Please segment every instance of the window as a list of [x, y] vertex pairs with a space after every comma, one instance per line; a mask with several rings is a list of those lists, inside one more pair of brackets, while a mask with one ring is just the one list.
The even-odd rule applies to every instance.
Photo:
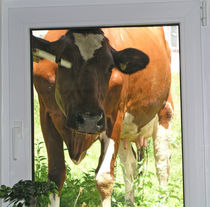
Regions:
[[[153, 70], [150, 66], [142, 71], [147, 70], [153, 71], [156, 75], [152, 76], [155, 80], [150, 82], [152, 86], [151, 94], [150, 98], [146, 95], [147, 85], [144, 80], [150, 72], [144, 75], [139, 72], [138, 81], [134, 83], [141, 88], [142, 92], [136, 89], [134, 95], [138, 95], [138, 99], [144, 102], [146, 108], [146, 97], [149, 101], [154, 95], [158, 99], [167, 89], [168, 93], [170, 85], [170, 94], [164, 109], [160, 113], [161, 124], [157, 125], [159, 130], [156, 134], [145, 132], [140, 132], [145, 129], [138, 129], [135, 135], [135, 128], [129, 128], [133, 126], [134, 122], [128, 122], [131, 111], [131, 107], [127, 106], [127, 111], [124, 116], [123, 126], [121, 135], [122, 139], [121, 142], [127, 143], [128, 147], [130, 142], [131, 136], [135, 136], [132, 145], [133, 148], [140, 157], [136, 161], [142, 162], [142, 170], [141, 175], [138, 168], [139, 175], [136, 177], [139, 181], [135, 183], [135, 191], [136, 205], [147, 203], [147, 205], [156, 205], [161, 204], [169, 206], [183, 206], [184, 201], [183, 198], [182, 140], [181, 119], [180, 82], [179, 43], [174, 51], [171, 47], [171, 53], [168, 49], [173, 43], [170, 33], [165, 32], [165, 40], [163, 37], [164, 33], [161, 33], [161, 28], [154, 26], [137, 26], [133, 27], [120, 27], [102, 28], [102, 30], [112, 46], [117, 51], [127, 46], [137, 48], [146, 53], [149, 46], [150, 50], [149, 56], [151, 64], [159, 62], [164, 63], [166, 66], [164, 71], [171, 70], [172, 76], [172, 83], [167, 85], [168, 80], [165, 81], [165, 88], [158, 91], [158, 95], [155, 94], [156, 89], [162, 81], [158, 82], [159, 78], [165, 79], [170, 72], [163, 74], [154, 72], [162, 68], [158, 67]], [[100, 150], [100, 145], [99, 140], [92, 145], [88, 150], [85, 158], [79, 165], [75, 165], [70, 158], [68, 150], [68, 140], [71, 136], [69, 131], [68, 135], [63, 135], [66, 167], [67, 168], [66, 179], [61, 196], [61, 206], [73, 206], [76, 199], [78, 205], [82, 205], [83, 201], [89, 206], [96, 206], [100, 205], [99, 195], [90, 192], [95, 192], [95, 177], [94, 172], [99, 162]], [[58, 73], [62, 74], [62, 69], [58, 68], [55, 76], [52, 72], [54, 66], [48, 62], [48, 67], [46, 60], [38, 60], [39, 64], [34, 63], [34, 83], [36, 91], [34, 89], [34, 150], [35, 154], [34, 158], [35, 180], [40, 181], [47, 180], [47, 151], [45, 146], [40, 123], [38, 93], [42, 100], [41, 111], [46, 110], [49, 112], [49, 116], [46, 120], [42, 115], [41, 122], [49, 134], [51, 129], [46, 129], [44, 122], [48, 122], [48, 118], [55, 120], [54, 114], [60, 109], [54, 107], [55, 97], [48, 103], [45, 97], [52, 93], [52, 97], [54, 97], [55, 77]], [[114, 187], [113, 198], [113, 205], [120, 206], [124, 204], [125, 199], [120, 197], [120, 192], [124, 189], [123, 182], [123, 172], [120, 166], [120, 159], [123, 156], [118, 156], [121, 157], [116, 160], [115, 179], [116, 186]], [[52, 40], [52, 37], [57, 37], [66, 33], [66, 30], [34, 30], [32, 32], [35, 36]], [[177, 31], [175, 42], [178, 42], [178, 24], [171, 26], [164, 26], [164, 31]], [[56, 129], [58, 128], [63, 132], [57, 134], [64, 133], [65, 130], [60, 127], [60, 123], [53, 122]], [[140, 150], [139, 147], [140, 142], [138, 141], [144, 139], [144, 144]], [[78, 193], [82, 187], [83, 191], [77, 201]], [[69, 85], [69, 90], [74, 81], [68, 79]], [[81, 80], [82, 74], [78, 73], [76, 78]], [[162, 198], [158, 199], [160, 195], [160, 184], [163, 191], [161, 194]], [[51, 138], [45, 132], [45, 140]], [[151, 40], [156, 46], [151, 49]], [[120, 149], [124, 155], [128, 150]], [[42, 81], [50, 81], [46, 86]], [[139, 102], [138, 108], [144, 110]], [[113, 82], [111, 74], [109, 84]], [[147, 111], [147, 116], [151, 116], [150, 111]], [[85, 88], [90, 87], [88, 81]], [[167, 54], [163, 59], [162, 53]], [[130, 134], [128, 129], [134, 130]], [[74, 189], [70, 193], [67, 189]], [[88, 99], [83, 104], [88, 104]], [[55, 141], [59, 138], [56, 134]], [[136, 118], [141, 119], [140, 114]], [[114, 95], [118, 97], [117, 91]], [[49, 154], [51, 160], [53, 155]], [[169, 124], [169, 126], [164, 125], [163, 123]], [[48, 143], [48, 150], [51, 148]], [[76, 186], [71, 185], [77, 182]], [[166, 58], [171, 58], [171, 62]], [[173, 120], [169, 120], [171, 115]], [[168, 190], [164, 189], [168, 185]], [[100, 65], [98, 65], [98, 70], [100, 69]], [[82, 81], [79, 85], [82, 87]], [[127, 93], [130, 93], [129, 87]], [[88, 110], [94, 110], [92, 107]], [[68, 72], [63, 69], [64, 73]], [[148, 130], [152, 130], [151, 126]], [[47, 78], [45, 74], [49, 75]], [[61, 84], [64, 83], [64, 79]], [[167, 181], [169, 175], [168, 184]]]
[[[80, 26], [119, 25], [135, 25], [167, 24], [176, 23], [180, 24], [181, 60], [181, 86], [182, 90], [183, 142], [184, 172], [185, 184], [184, 188], [185, 194], [185, 204], [190, 207], [205, 206], [205, 181], [203, 139], [203, 125], [202, 84], [201, 63], [200, 40], [200, 3], [196, 1], [165, 2], [141, 3], [124, 2], [120, 4], [113, 5], [109, 2], [92, 4], [80, 4], [76, 5], [70, 2], [66, 3], [55, 3], [48, 4], [37, 2], [21, 2], [4, 3], [3, 14], [3, 27], [2, 63], [4, 70], [2, 70], [2, 83], [3, 87], [2, 94], [2, 118], [4, 121], [1, 125], [1, 183], [12, 185], [20, 179], [28, 179], [32, 177], [31, 140], [32, 131], [31, 124], [31, 106], [30, 97], [31, 91], [30, 82], [30, 37], [29, 32], [31, 28], [47, 28], [52, 27], [56, 28]], [[22, 122], [22, 138], [18, 150], [17, 159], [13, 159], [14, 152], [12, 143], [12, 129], [16, 128], [18, 121]]]

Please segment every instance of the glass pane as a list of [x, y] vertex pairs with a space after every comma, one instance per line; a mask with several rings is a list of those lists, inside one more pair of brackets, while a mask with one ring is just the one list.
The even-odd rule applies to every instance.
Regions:
[[[66, 34], [67, 30], [32, 30], [34, 36], [44, 38], [49, 41], [55, 41], [62, 37], [59, 42], [50, 44], [38, 41], [33, 43], [37, 49], [33, 59], [38, 62], [33, 65], [34, 77], [34, 166], [34, 176], [36, 181], [44, 181], [48, 179], [48, 160], [45, 142], [48, 147], [50, 170], [49, 178], [62, 187], [64, 178], [63, 171], [63, 163], [62, 143], [64, 147], [66, 173], [66, 178], [61, 193], [61, 207], [84, 206], [100, 206], [100, 196], [95, 183], [95, 171], [98, 165], [102, 145], [102, 153], [106, 140], [116, 140], [120, 132], [121, 142], [120, 146], [116, 142], [114, 149], [109, 145], [108, 149], [112, 149], [103, 157], [107, 157], [98, 168], [96, 176], [113, 164], [113, 157], [114, 150], [119, 147], [118, 155], [115, 161], [115, 179], [111, 202], [113, 206], [128, 206], [130, 202], [135, 206], [183, 206], [183, 180], [181, 112], [180, 80], [179, 25], [172, 25], [161, 28], [153, 26], [147, 27], [122, 27], [102, 28], [104, 35], [96, 28], [89, 28], [85, 32], [83, 28], [73, 28]], [[132, 172], [133, 165], [136, 165], [136, 171]], [[133, 187], [135, 189], [134, 201], [132, 191]], [[106, 130], [107, 138], [102, 131]], [[127, 173], [124, 181], [123, 173]], [[127, 191], [125, 194], [125, 182], [127, 187]], [[108, 160], [107, 164], [102, 165]]]

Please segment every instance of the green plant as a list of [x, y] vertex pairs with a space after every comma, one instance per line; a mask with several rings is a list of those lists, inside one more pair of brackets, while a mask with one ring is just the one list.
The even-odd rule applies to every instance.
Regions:
[[20, 180], [19, 182], [15, 184], [12, 188], [4, 185], [1, 186], [0, 191], [0, 198], [2, 198], [5, 202], [9, 202], [9, 205], [13, 204], [13, 207], [34, 206], [39, 207], [43, 204], [45, 204], [45, 206], [50, 202], [49, 198], [49, 194], [52, 193], [57, 193], [57, 186], [52, 182], [37, 182], [29, 180], [24, 181]]
[[48, 180], [48, 172], [47, 159], [46, 155], [43, 155], [42, 151], [46, 150], [44, 148], [44, 142], [42, 141], [38, 142], [36, 142], [35, 145], [35, 167], [34, 165], [35, 169], [35, 181], [39, 181], [39, 182]]
[[76, 206], [80, 207], [82, 206], [93, 207], [100, 206], [100, 197], [96, 187], [94, 171], [93, 170], [87, 173], [85, 172], [84, 171], [82, 177], [78, 177], [72, 173], [71, 174], [71, 170], [69, 166], [66, 166], [66, 173], [67, 177], [62, 190], [61, 197], [61, 207], [69, 207]]

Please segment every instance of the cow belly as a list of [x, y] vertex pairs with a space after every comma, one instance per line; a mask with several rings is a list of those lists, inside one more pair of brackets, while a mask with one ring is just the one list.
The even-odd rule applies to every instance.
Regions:
[[143, 138], [148, 138], [152, 136], [154, 131], [154, 127], [157, 125], [158, 121], [158, 115], [157, 115], [147, 124], [139, 130], [138, 127], [139, 126], [135, 123], [134, 122], [134, 116], [127, 112], [126, 113], [123, 122], [122, 128], [121, 139], [125, 139], [128, 141], [134, 141], [140, 137], [141, 136], [145, 137]]

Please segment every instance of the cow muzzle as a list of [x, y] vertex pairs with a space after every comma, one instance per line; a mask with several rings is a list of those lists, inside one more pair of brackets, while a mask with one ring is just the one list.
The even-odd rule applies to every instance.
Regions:
[[95, 135], [80, 133], [77, 132], [79, 131], [71, 130], [71, 137], [69, 140], [67, 145], [70, 157], [74, 163], [74, 164], [78, 164], [82, 161], [85, 156], [87, 151], [92, 144], [98, 139], [98, 135], [93, 134]]
[[91, 112], [87, 112], [83, 113], [77, 113], [71, 116], [71, 114], [67, 122], [67, 126], [77, 131], [82, 133], [93, 134], [98, 134], [104, 131], [105, 129], [105, 116], [103, 112], [97, 114], [89, 113]]

